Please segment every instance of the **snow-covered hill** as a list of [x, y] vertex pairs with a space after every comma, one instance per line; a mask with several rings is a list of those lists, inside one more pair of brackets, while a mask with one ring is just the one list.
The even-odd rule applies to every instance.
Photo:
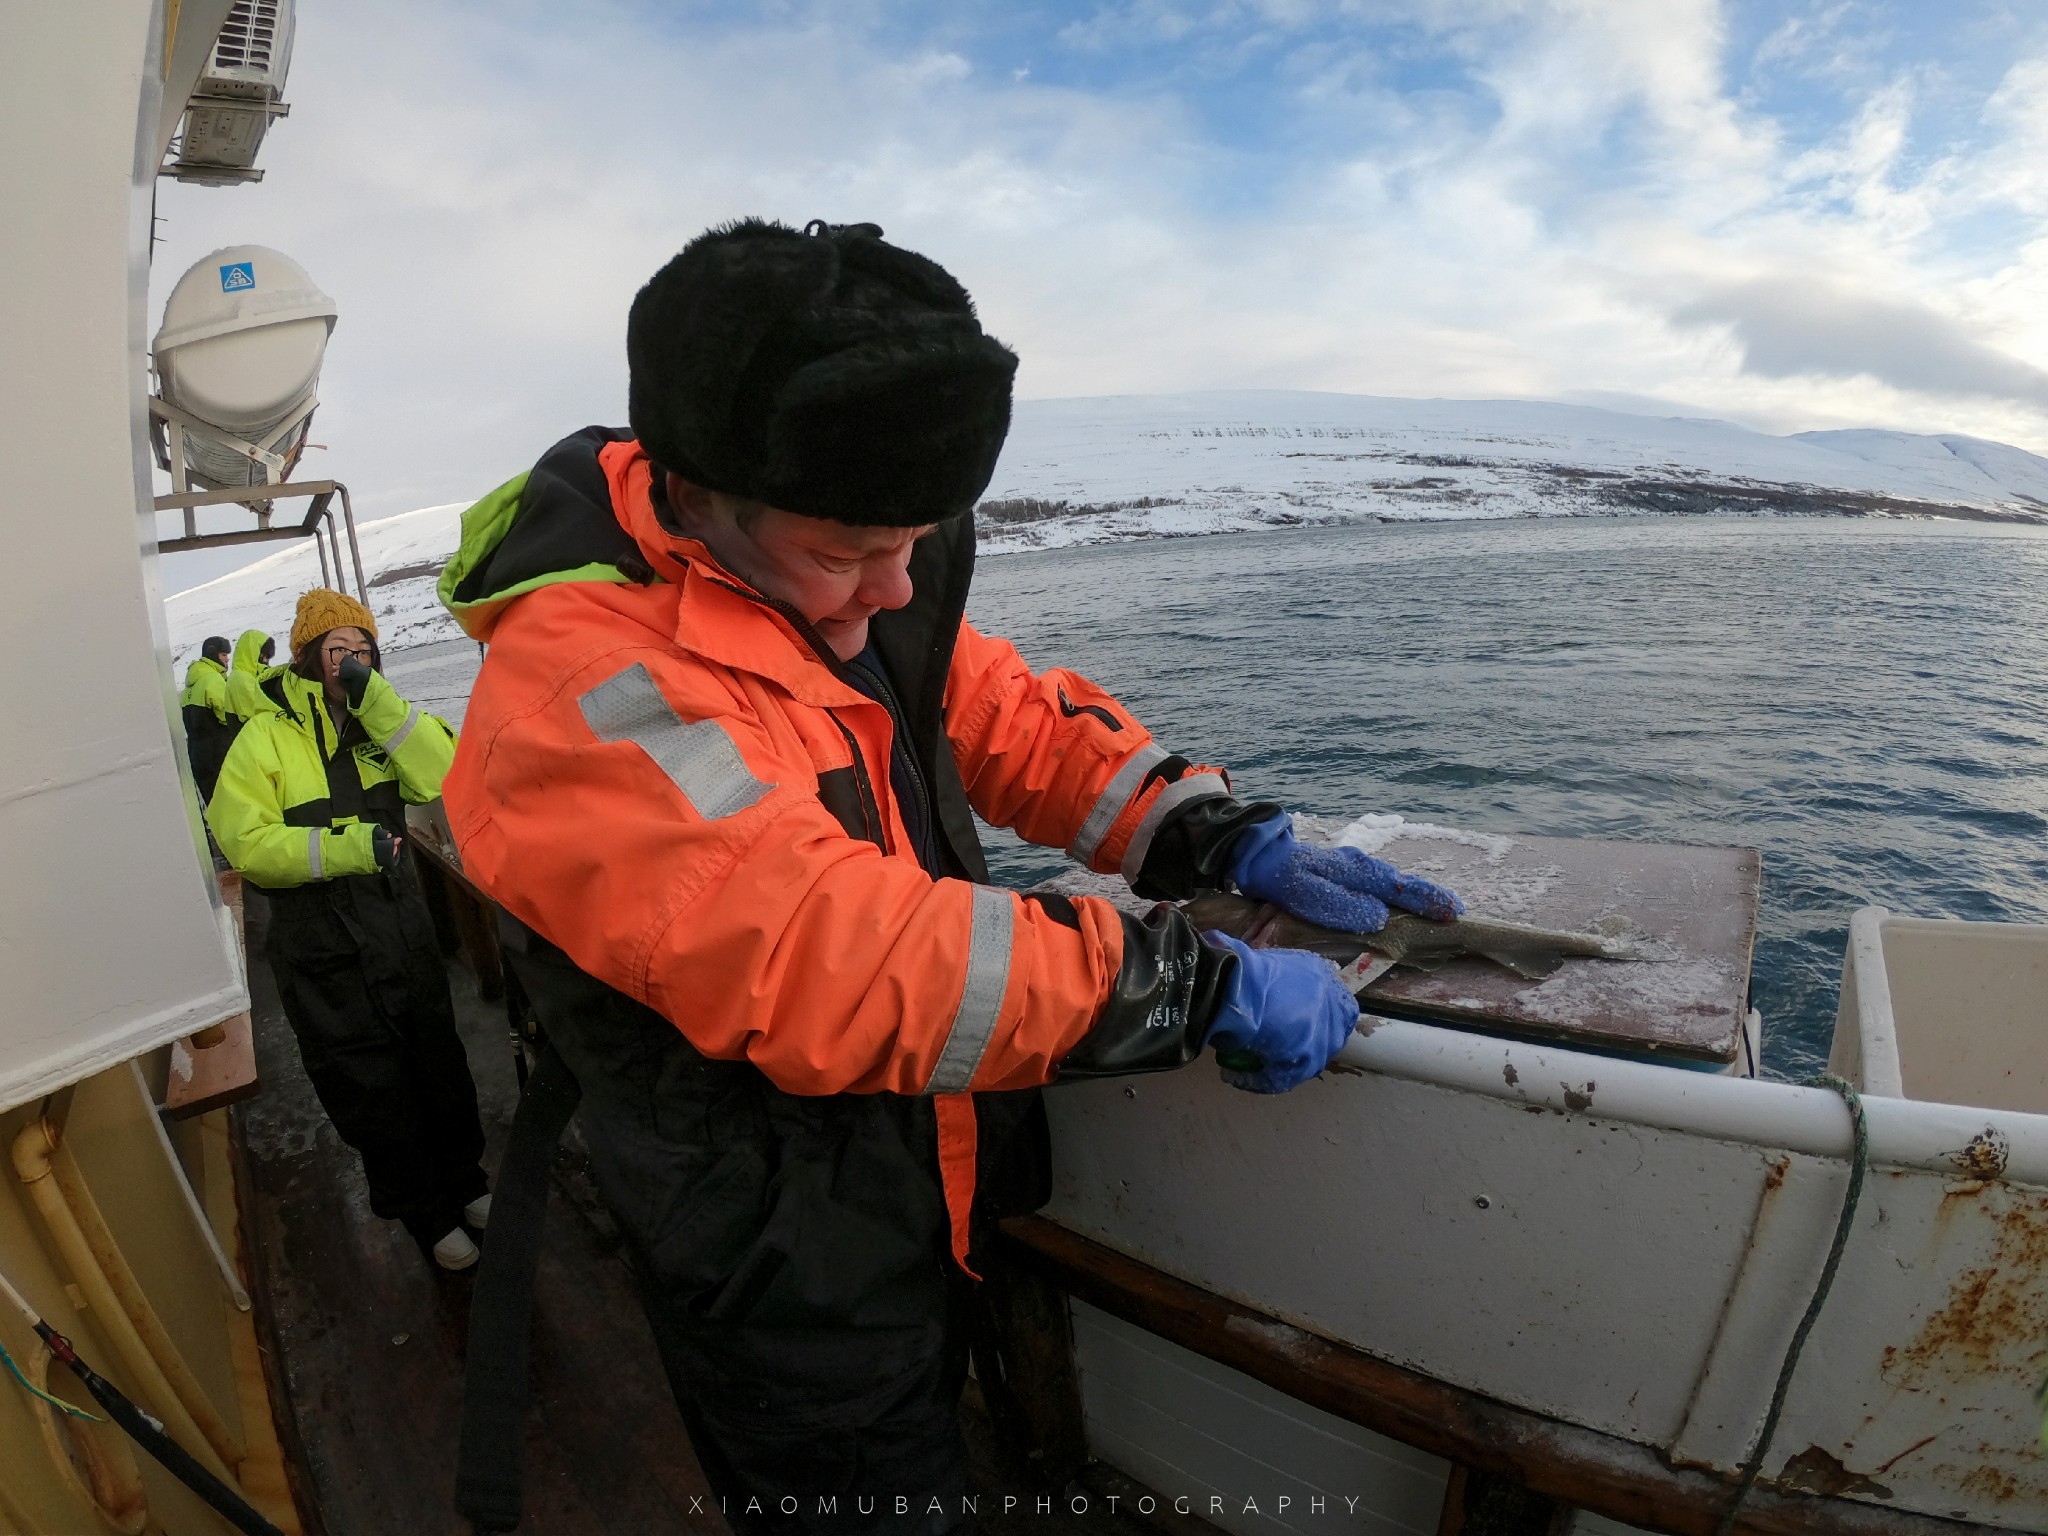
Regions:
[[[358, 525], [359, 544], [383, 646], [392, 649], [458, 637], [460, 632], [434, 595], [440, 569], [458, 546], [462, 503], [426, 508]], [[248, 566], [172, 596], [165, 603], [179, 679], [207, 636], [219, 634], [233, 640], [249, 628], [261, 630], [276, 638], [282, 660], [298, 596], [321, 582], [319, 555], [310, 540], [297, 540]]]
[[[1330, 522], [1531, 516], [1753, 513], [1971, 517], [2048, 523], [2048, 461], [2018, 448], [1971, 438], [1857, 429], [1774, 437], [1720, 421], [1649, 417], [1547, 402], [1407, 400], [1305, 392], [1261, 391], [1021, 402], [1008, 444], [979, 513], [984, 553]], [[433, 597], [437, 570], [457, 544], [461, 506], [432, 507], [361, 526], [361, 547], [387, 646], [420, 645], [459, 634]], [[167, 607], [180, 666], [207, 635], [256, 627], [284, 637], [297, 594], [320, 579], [311, 545], [296, 544], [237, 572], [171, 597]]]
[[1862, 430], [1775, 437], [1721, 421], [1649, 417], [1547, 402], [1417, 400], [1275, 391], [1047, 401], [1020, 404], [1011, 438], [982, 506], [984, 549], [991, 552], [1108, 539], [1247, 529], [1277, 524], [1548, 515], [1765, 512], [1852, 515], [1951, 515], [2048, 522], [2048, 460], [2009, 446], [1970, 438]]

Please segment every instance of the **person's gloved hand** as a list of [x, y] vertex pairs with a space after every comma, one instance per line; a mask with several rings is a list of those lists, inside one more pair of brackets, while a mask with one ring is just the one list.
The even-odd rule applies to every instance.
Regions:
[[350, 655], [343, 658], [337, 669], [337, 676], [344, 690], [347, 702], [351, 709], [359, 709], [363, 701], [372, 673], [371, 667], [357, 656]]
[[1234, 952], [1239, 961], [1204, 1041], [1216, 1050], [1225, 1080], [1235, 1087], [1258, 1093], [1283, 1093], [1319, 1075], [1351, 1036], [1358, 1017], [1358, 1003], [1340, 982], [1335, 964], [1307, 951], [1281, 949], [1255, 950], [1228, 935], [1210, 931], [1205, 938]]
[[389, 873], [397, 869], [400, 859], [401, 841], [384, 828], [378, 827], [372, 833], [373, 856], [380, 871]]
[[1320, 848], [1301, 844], [1293, 834], [1290, 818], [1284, 813], [1246, 828], [1231, 851], [1231, 878], [1242, 893], [1277, 904], [1295, 916], [1340, 932], [1373, 933], [1384, 927], [1394, 906], [1440, 922], [1462, 915], [1465, 904], [1451, 891], [1421, 878], [1403, 874], [1393, 865], [1352, 848]]

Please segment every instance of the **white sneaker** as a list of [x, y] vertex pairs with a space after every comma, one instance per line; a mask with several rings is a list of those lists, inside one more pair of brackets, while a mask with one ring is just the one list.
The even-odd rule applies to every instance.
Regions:
[[479, 1257], [479, 1249], [465, 1231], [458, 1227], [450, 1231], [432, 1246], [432, 1255], [438, 1266], [451, 1271], [462, 1270], [475, 1264]]
[[488, 1192], [465, 1205], [463, 1209], [463, 1219], [470, 1226], [480, 1230], [487, 1228], [491, 1205], [491, 1196]]

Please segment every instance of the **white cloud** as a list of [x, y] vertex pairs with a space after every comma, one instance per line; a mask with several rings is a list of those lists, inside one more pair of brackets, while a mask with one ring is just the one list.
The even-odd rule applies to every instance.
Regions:
[[[835, 11], [790, 10], [781, 21], [672, 35], [625, 9], [357, 4], [303, 13], [286, 119], [265, 146], [266, 184], [228, 191], [165, 186], [156, 294], [215, 245], [253, 239], [293, 253], [341, 306], [315, 438], [333, 447], [307, 467], [347, 478], [370, 516], [474, 495], [522, 468], [563, 431], [624, 416], [623, 318], [637, 285], [694, 232], [740, 214], [875, 221], [963, 277], [992, 331], [1019, 349], [1030, 396], [1270, 385], [1421, 395], [1643, 395], [1782, 431], [1850, 423], [1965, 431], [2048, 449], [2048, 423], [2031, 383], [2048, 354], [2048, 59], [2020, 59], [1984, 104], [1981, 140], [1935, 158], [1907, 156], [1918, 97], [1905, 76], [1879, 87], [1821, 143], [1796, 149], [1730, 78], [1725, 16], [1711, 0], [1408, 0], [1403, 5], [1301, 0], [1138, 0], [1077, 22], [1103, 56], [1198, 35], [1292, 49], [1270, 107], [1307, 125], [1289, 156], [1217, 138], [1193, 99], [1156, 84], [1122, 93], [1057, 86], [1057, 70], [978, 69], [954, 42], [891, 48]], [[1797, 335], [1762, 337], [1771, 295], [1796, 278], [1825, 279], [1837, 313], [1933, 315], [1969, 371], [1859, 367], [1839, 336], [1794, 368]], [[1368, 34], [1350, 42], [1345, 13], [1403, 23], [1467, 73], [1462, 89], [1400, 90]], [[1956, 249], [1950, 229], [1993, 204], [2028, 227], [2010, 250]], [[1781, 60], [1830, 46], [1847, 22], [1830, 10], [1757, 50]]]

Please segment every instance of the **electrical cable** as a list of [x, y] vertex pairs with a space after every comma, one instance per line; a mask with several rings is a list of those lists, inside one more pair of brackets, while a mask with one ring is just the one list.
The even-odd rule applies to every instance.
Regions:
[[1849, 1179], [1831, 1246], [1814, 1292], [1786, 1351], [1754, 1451], [1745, 1464], [1738, 1485], [1716, 1528], [1715, 1536], [1730, 1536], [1743, 1505], [1761, 1471], [1780, 1418], [1802, 1350], [1832, 1288], [1853, 1224], [1869, 1160], [1869, 1136], [1865, 1110], [1859, 1093], [1851, 1084], [1831, 1072], [1808, 1081], [1810, 1086], [1828, 1087], [1842, 1097], [1852, 1118], [1853, 1140]]
[[[71, 1341], [48, 1324], [4, 1275], [0, 1275], [0, 1291], [22, 1314], [56, 1359], [69, 1368], [112, 1420], [165, 1469], [246, 1536], [284, 1536], [281, 1532], [234, 1489], [219, 1479], [172, 1438], [161, 1424], [80, 1359]], [[57, 1405], [87, 1418], [92, 1416], [52, 1398]]]

